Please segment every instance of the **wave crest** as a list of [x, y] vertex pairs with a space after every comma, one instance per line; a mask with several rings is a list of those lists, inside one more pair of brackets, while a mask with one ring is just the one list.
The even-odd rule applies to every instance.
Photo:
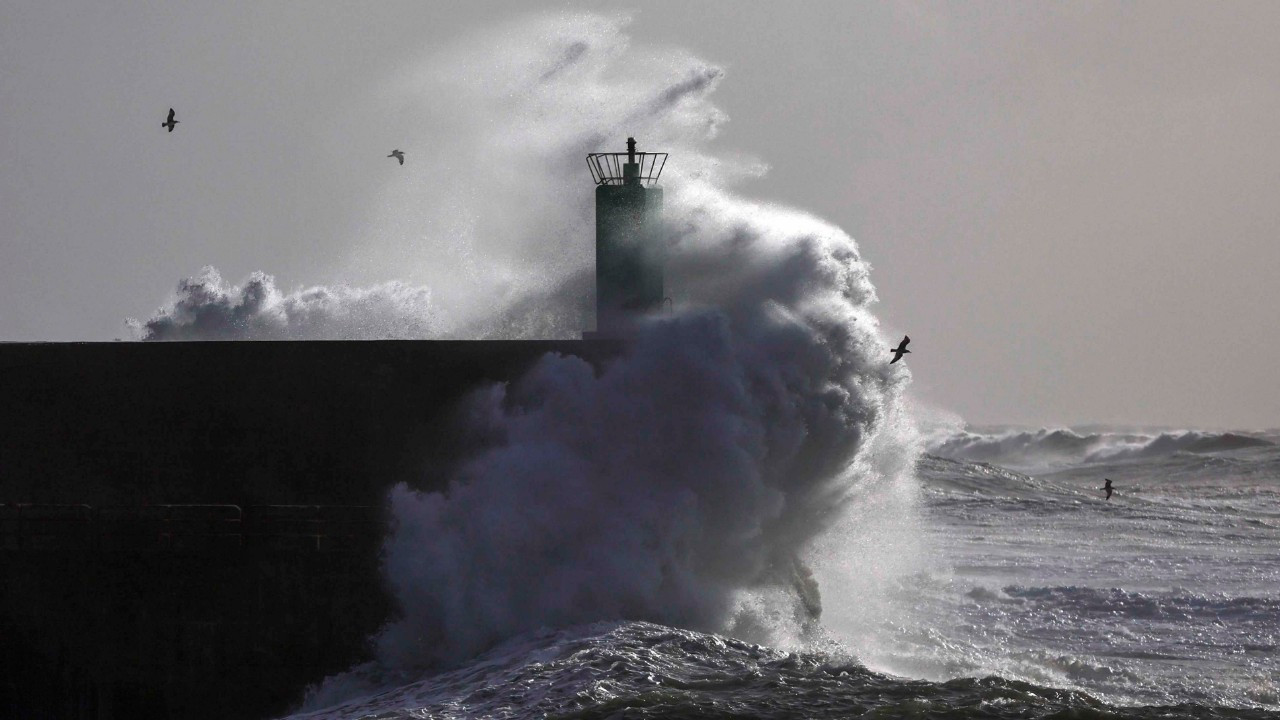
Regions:
[[1081, 434], [1069, 429], [1042, 429], [1037, 431], [1022, 431], [1018, 430], [983, 432], [962, 431], [942, 437], [933, 438], [929, 452], [949, 459], [991, 463], [1019, 470], [1042, 470], [1057, 467], [1090, 463], [1156, 458], [1182, 452], [1204, 454], [1275, 445], [1272, 441], [1249, 434], [1230, 432], [1219, 433], [1195, 431], [1175, 432], [1096, 432]]

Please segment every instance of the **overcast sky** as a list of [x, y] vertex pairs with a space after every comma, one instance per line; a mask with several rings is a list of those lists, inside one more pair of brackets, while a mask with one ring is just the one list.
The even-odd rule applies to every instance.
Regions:
[[[848, 3], [546, 3], [545, 11], [588, 10], [630, 14], [632, 42], [694, 54], [727, 68], [714, 100], [730, 118], [712, 148], [761, 158], [772, 170], [741, 192], [814, 212], [852, 233], [872, 265], [885, 334], [910, 333], [915, 395], [975, 422], [1054, 424], [1092, 421], [1248, 428], [1280, 426], [1279, 228], [1280, 217], [1280, 3]], [[274, 274], [282, 286], [397, 280], [397, 268], [357, 261], [390, 166], [389, 149], [410, 143], [396, 121], [365, 110], [370, 94], [438, 46], [528, 12], [534, 3], [81, 3], [8, 1], [0, 5], [0, 340], [105, 340], [127, 336], [124, 317], [148, 318], [182, 279], [211, 264], [234, 282], [259, 269]], [[158, 126], [171, 105], [182, 122], [171, 136]]]

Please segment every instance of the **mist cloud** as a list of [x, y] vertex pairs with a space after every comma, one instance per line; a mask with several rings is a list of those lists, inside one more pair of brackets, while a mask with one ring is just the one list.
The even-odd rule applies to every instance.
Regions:
[[145, 323], [132, 320], [128, 323], [139, 339], [151, 341], [197, 340], [330, 340], [423, 339], [439, 333], [440, 322], [428, 289], [395, 282], [364, 288], [315, 286], [286, 294], [279, 291], [272, 276], [260, 272], [252, 274], [240, 287], [226, 283], [214, 267], [206, 267], [196, 276], [179, 281], [175, 299]]

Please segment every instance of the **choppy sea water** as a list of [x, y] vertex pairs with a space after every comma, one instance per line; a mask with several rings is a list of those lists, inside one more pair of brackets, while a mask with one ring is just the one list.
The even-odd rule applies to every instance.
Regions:
[[[1174, 453], [1161, 457], [1060, 468], [1031, 477], [994, 467], [931, 457], [921, 461], [932, 530], [951, 573], [918, 586], [939, 637], [911, 642], [921, 672], [948, 675], [986, 672], [1081, 690], [1112, 703], [1131, 705], [1194, 703], [1280, 710], [1280, 453], [1272, 446], [1215, 453]], [[1110, 477], [1119, 489], [1111, 501], [1103, 500], [1102, 478]]]
[[[1064, 462], [1060, 457], [1022, 474], [990, 463], [928, 455], [920, 460], [918, 476], [933, 569], [900, 578], [888, 590], [901, 614], [852, 635], [816, 626], [804, 646], [785, 649], [645, 622], [620, 621], [548, 630], [516, 637], [452, 671], [389, 684], [384, 690], [300, 718], [611, 717], [1025, 717], [1280, 718], [1280, 447], [1259, 443], [1225, 450], [1206, 448]], [[1102, 477], [1112, 477], [1118, 494], [1107, 502], [1100, 491]]]

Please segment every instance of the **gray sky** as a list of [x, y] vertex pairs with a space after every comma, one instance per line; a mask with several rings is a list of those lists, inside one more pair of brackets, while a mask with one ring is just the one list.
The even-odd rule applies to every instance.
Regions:
[[[1280, 248], [1273, 236], [1280, 223], [1280, 5], [1272, 3], [610, 3], [553, 3], [545, 9], [629, 12], [632, 43], [693, 53], [728, 69], [714, 99], [730, 119], [712, 146], [717, 152], [758, 156], [772, 171], [741, 192], [809, 210], [857, 237], [882, 297], [877, 309], [888, 334], [911, 333], [916, 395], [975, 422], [1062, 423], [1098, 421], [1229, 427], [1280, 426], [1280, 331], [1275, 320]], [[375, 99], [434, 48], [527, 12], [533, 3], [86, 3], [8, 1], [0, 6], [0, 340], [103, 340], [126, 335], [124, 317], [148, 318], [182, 279], [211, 264], [236, 283], [257, 269], [274, 274], [285, 289], [318, 283], [371, 283], [418, 276], [411, 268], [365, 258], [361, 247], [398, 243], [396, 224], [370, 222], [386, 202], [390, 148], [403, 146], [417, 162], [408, 122]], [[158, 126], [171, 105], [182, 122], [171, 136]]]

